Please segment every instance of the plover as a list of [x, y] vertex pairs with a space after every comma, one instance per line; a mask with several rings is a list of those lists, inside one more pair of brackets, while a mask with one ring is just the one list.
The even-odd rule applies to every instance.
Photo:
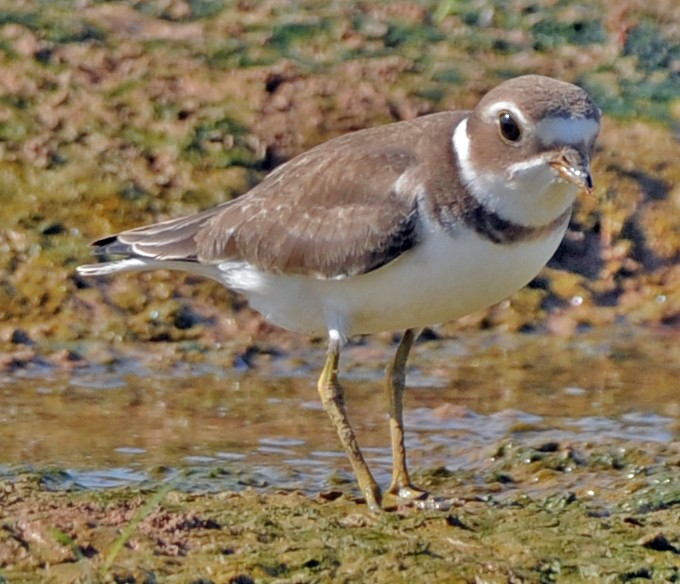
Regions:
[[388, 494], [415, 499], [426, 494], [413, 485], [407, 469], [402, 414], [406, 361], [411, 347], [422, 327], [458, 318], [500, 301], [529, 282], [548, 261], [564, 236], [577, 191], [592, 189], [590, 160], [600, 125], [600, 112], [588, 94], [578, 86], [543, 76], [528, 75], [506, 81], [487, 93], [472, 111], [447, 111], [340, 136], [312, 149], [280, 166], [249, 192], [215, 208], [108, 236], [93, 243], [97, 254], [124, 256], [119, 260], [78, 267], [83, 276], [97, 276], [132, 270], [177, 269], [211, 278], [244, 295], [255, 309], [279, 326], [308, 335], [328, 335], [328, 354], [318, 382], [319, 395], [355, 471], [361, 491], [372, 511], [380, 509], [382, 493], [366, 463], [347, 415], [338, 374], [340, 352], [349, 337], [381, 331], [404, 331], [385, 378], [393, 455], [393, 472]]

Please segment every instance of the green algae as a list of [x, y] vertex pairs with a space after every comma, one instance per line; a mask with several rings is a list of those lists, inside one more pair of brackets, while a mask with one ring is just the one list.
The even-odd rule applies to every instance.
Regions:
[[[388, 500], [386, 514], [371, 515], [358, 497], [344, 458], [327, 458], [327, 466], [339, 467], [320, 485], [305, 476], [304, 459], [336, 442], [322, 411], [299, 406], [315, 393], [308, 375], [290, 376], [301, 364], [313, 368], [324, 352], [293, 357], [289, 352], [251, 357], [255, 372], [238, 375], [234, 349], [209, 350], [184, 343], [148, 343], [141, 352], [129, 343], [119, 345], [115, 359], [85, 343], [76, 370], [42, 362], [49, 378], [27, 367], [14, 390], [4, 382], [4, 401], [14, 417], [0, 438], [28, 448], [29, 462], [45, 470], [30, 472], [19, 459], [0, 469], [0, 573], [10, 581], [121, 581], [300, 582], [375, 581], [380, 582], [631, 581], [643, 577], [654, 582], [676, 581], [680, 574], [680, 493], [677, 479], [680, 462], [677, 439], [677, 347], [671, 335], [642, 333], [633, 328], [582, 334], [570, 340], [536, 335], [470, 334], [468, 341], [431, 339], [416, 346], [407, 403], [407, 427], [418, 439], [409, 451], [415, 480], [440, 499], [438, 510]], [[380, 381], [382, 365], [394, 347], [356, 346], [346, 350], [348, 405], [359, 425], [361, 442], [375, 448], [388, 443]], [[118, 452], [122, 436], [129, 448], [141, 446], [151, 470], [137, 487], [94, 489], [74, 471], [87, 460], [95, 466], [129, 464], [130, 450]], [[283, 447], [274, 464], [291, 466], [268, 475], [257, 469], [271, 453], [252, 458], [259, 444]], [[185, 457], [234, 451], [247, 460], [209, 457], [192, 465]], [[124, 531], [129, 544], [118, 551], [114, 564], [102, 569]], [[173, 488], [151, 511], [148, 505], [163, 484]], [[387, 481], [389, 462], [377, 463], [378, 478]], [[417, 416], [434, 407], [421, 427]], [[485, 427], [480, 443], [469, 440]], [[43, 461], [62, 461], [67, 470]]]
[[[486, 404], [471, 391], [491, 374], [511, 388], [528, 387], [551, 409], [558, 391], [576, 383], [588, 392], [602, 391], [607, 414], [639, 404], [633, 394], [620, 404], [611, 383], [639, 369], [639, 393], [677, 396], [677, 353], [672, 349], [680, 315], [680, 206], [677, 131], [680, 107], [678, 3], [520, 2], [510, 11], [506, 2], [274, 2], [48, 2], [42, 0], [0, 9], [0, 339], [3, 373], [66, 372], [93, 364], [107, 370], [143, 361], [163, 370], [184, 366], [251, 367], [279, 375], [277, 352], [293, 353], [300, 340], [274, 331], [221, 287], [183, 275], [163, 273], [125, 276], [93, 283], [73, 275], [75, 266], [90, 260], [87, 242], [116, 230], [205, 208], [246, 192], [272, 167], [313, 145], [347, 131], [453, 107], [471, 107], [485, 91], [506, 77], [534, 71], [576, 81], [591, 91], [606, 117], [594, 168], [596, 196], [580, 198], [567, 239], [547, 271], [510, 301], [436, 330], [447, 336], [479, 328], [559, 335], [581, 344], [585, 332], [622, 322], [663, 331], [668, 337], [631, 347], [620, 340], [606, 358], [551, 351], [549, 369], [542, 354], [510, 345], [460, 364], [445, 381], [460, 388], [460, 401], [481, 412]], [[678, 455], [672, 444], [577, 444], [523, 439], [545, 427], [523, 422], [489, 448], [496, 456], [471, 469], [424, 468], [419, 482], [458, 500], [448, 512], [396, 508], [383, 518], [370, 517], [352, 498], [345, 474], [337, 474], [337, 489], [314, 500], [296, 493], [170, 494], [140, 527], [103, 580], [194, 582], [486, 581], [490, 582], [679, 581]], [[47, 492], [45, 476], [2, 483], [2, 513], [0, 581], [95, 581], [103, 556], [151, 494], [130, 489], [103, 493]], [[315, 371], [317, 355], [299, 354], [284, 370]], [[220, 468], [214, 474], [261, 486], [261, 479]], [[224, 352], [219, 358], [209, 349], [218, 343]]]
[[[87, 333], [74, 323], [83, 304], [105, 310], [84, 281], [72, 277], [73, 266], [87, 260], [87, 241], [118, 229], [197, 210], [238, 195], [260, 180], [265, 171], [309, 146], [345, 131], [457, 105], [467, 107], [500, 78], [531, 70], [549, 73], [552, 59], [570, 64], [566, 77], [580, 81], [594, 93], [607, 118], [595, 169], [599, 200], [581, 200], [572, 228], [585, 232], [589, 248], [565, 243], [554, 266], [583, 268], [566, 298], [556, 290], [567, 290], [558, 272], [546, 272], [539, 285], [516, 296], [517, 311], [492, 309], [483, 323], [518, 330], [540, 330], [548, 316], [542, 307], [562, 305], [563, 318], [547, 328], [566, 331], [623, 318], [668, 324], [677, 317], [673, 266], [679, 256], [672, 129], [656, 124], [631, 126], [629, 118], [671, 121], [678, 93], [677, 77], [672, 71], [680, 42], [663, 7], [635, 8], [626, 21], [627, 33], [621, 39], [602, 33], [617, 16], [602, 4], [573, 9], [566, 5], [526, 6], [519, 12], [503, 10], [499, 3], [488, 2], [488, 15], [474, 14], [458, 3], [341, 5], [319, 1], [296, 7], [239, 7], [230, 3], [191, 3], [169, 7], [132, 3], [87, 4], [76, 13], [71, 3], [24, 3], [21, 9], [2, 11], [0, 35], [6, 90], [0, 100], [0, 131], [3, 153], [0, 171], [1, 218], [4, 226], [1, 293], [5, 339], [19, 326], [38, 340], [48, 334], [72, 340]], [[153, 288], [166, 286], [152, 274], [143, 313], [173, 314], [174, 310]], [[130, 328], [132, 316], [122, 304], [111, 321], [112, 331]], [[170, 324], [164, 332], [156, 329], [145, 337], [183, 338]], [[46, 269], [59, 284], [53, 290], [46, 282]], [[582, 52], [578, 63], [568, 56], [573, 49]], [[647, 301], [650, 296], [670, 299], [664, 303]], [[651, 142], [660, 148], [638, 148]]]
[[[249, 490], [239, 494], [201, 495], [170, 492], [154, 511], [139, 512], [155, 495], [126, 490], [90, 495], [46, 492], [35, 479], [27, 476], [15, 483], [2, 484], [4, 543], [12, 548], [25, 540], [29, 553], [17, 562], [4, 563], [3, 575], [29, 582], [51, 577], [59, 581], [77, 581], [64, 576], [77, 565], [76, 575], [95, 572], [115, 544], [116, 533], [132, 520], [139, 524], [130, 537], [133, 547], [120, 549], [114, 564], [106, 568], [107, 578], [147, 581], [149, 577], [166, 581], [255, 582], [346, 582], [371, 580], [377, 582], [430, 581], [434, 582], [509, 581], [551, 582], [580, 581], [630, 581], [636, 574], [654, 582], [675, 581], [680, 577], [680, 538], [677, 503], [663, 507], [638, 506], [637, 500], [658, 498], [653, 486], [643, 495], [625, 488], [627, 468], [603, 470], [584, 465], [576, 472], [586, 478], [600, 472], [592, 487], [600, 492], [604, 480], [611, 483], [611, 499], [621, 499], [621, 506], [603, 506], [586, 493], [564, 492], [556, 482], [542, 493], [529, 496], [521, 493], [524, 480], [489, 492], [485, 485], [459, 487], [459, 477], [435, 475], [439, 493], [458, 492], [463, 498], [446, 511], [420, 511], [405, 507], [377, 517], [346, 497], [311, 500], [296, 493], [259, 494]], [[69, 539], [38, 540], [34, 537], [48, 529], [60, 529]], [[651, 468], [646, 471], [650, 486], [659, 474]], [[51, 557], [51, 563], [38, 567], [40, 562]], [[630, 510], [626, 501], [636, 501]]]

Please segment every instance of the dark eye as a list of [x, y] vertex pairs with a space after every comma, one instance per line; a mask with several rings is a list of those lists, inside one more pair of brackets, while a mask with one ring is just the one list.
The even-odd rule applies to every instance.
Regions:
[[499, 116], [499, 125], [501, 136], [506, 140], [510, 142], [516, 142], [521, 138], [521, 132], [518, 123], [510, 113], [506, 112], [501, 112]]

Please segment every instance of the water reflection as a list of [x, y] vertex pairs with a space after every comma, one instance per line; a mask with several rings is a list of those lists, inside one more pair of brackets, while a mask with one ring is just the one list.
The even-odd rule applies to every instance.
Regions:
[[[313, 493], [338, 480], [351, 480], [348, 465], [316, 396], [314, 376], [286, 376], [285, 358], [265, 370], [238, 373], [207, 367], [180, 374], [126, 367], [89, 367], [74, 371], [26, 371], [0, 378], [0, 445], [0, 475], [9, 476], [26, 468], [45, 472], [49, 486], [92, 489], [144, 484], [172, 478], [182, 488], [210, 491], [249, 486], [299, 489]], [[580, 337], [567, 343], [558, 339], [475, 335], [474, 340], [431, 341], [417, 346], [410, 372], [405, 416], [410, 460], [413, 468], [444, 466], [453, 469], [470, 467], [491, 454], [499, 442], [508, 437], [530, 444], [553, 441], [561, 443], [621, 441], [669, 443], [679, 439], [680, 399], [677, 383], [679, 361], [672, 338], [647, 332], [634, 337], [604, 336]], [[381, 482], [387, 482], [390, 470], [389, 441], [380, 370], [391, 348], [385, 347], [385, 358], [368, 363], [362, 358], [362, 346], [348, 352], [347, 402], [369, 462]]]

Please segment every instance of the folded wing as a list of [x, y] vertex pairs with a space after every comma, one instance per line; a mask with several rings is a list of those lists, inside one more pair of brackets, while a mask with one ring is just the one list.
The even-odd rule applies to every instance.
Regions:
[[408, 181], [409, 172], [420, 163], [418, 145], [422, 132], [418, 119], [345, 135], [312, 149], [279, 168], [248, 193], [232, 201], [196, 214], [126, 231], [94, 242], [99, 254], [121, 254], [128, 257], [153, 260], [153, 267], [158, 267], [158, 262], [170, 260], [215, 264], [227, 261], [245, 261], [263, 271], [286, 274], [305, 274], [320, 278], [339, 278], [366, 273], [390, 262], [413, 246], [417, 237], [417, 211], [416, 188], [402, 188]]

